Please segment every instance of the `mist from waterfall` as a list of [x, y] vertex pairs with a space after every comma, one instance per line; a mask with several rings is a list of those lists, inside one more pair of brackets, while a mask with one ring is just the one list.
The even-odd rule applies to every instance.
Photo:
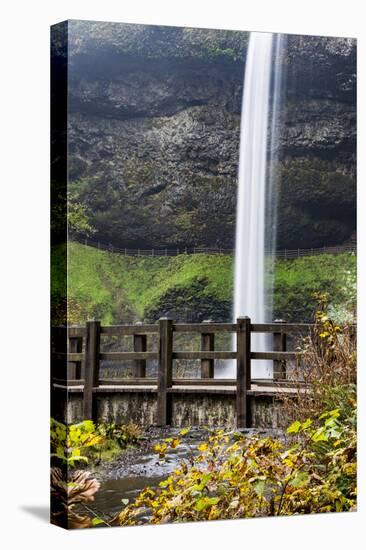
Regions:
[[[236, 226], [235, 271], [233, 320], [243, 316], [249, 316], [252, 323], [272, 322], [273, 283], [274, 273], [273, 265], [275, 249], [277, 217], [274, 162], [278, 148], [279, 104], [281, 92], [282, 68], [281, 58], [283, 46], [283, 36], [270, 33], [251, 32], [246, 60], [241, 120]], [[252, 378], [271, 378], [273, 371], [273, 361], [255, 360], [252, 364]], [[267, 335], [258, 333], [252, 336], [252, 351], [264, 351], [272, 349]], [[223, 376], [231, 378], [236, 376], [236, 364], [233, 362], [224, 369]], [[236, 348], [236, 341], [232, 347]]]

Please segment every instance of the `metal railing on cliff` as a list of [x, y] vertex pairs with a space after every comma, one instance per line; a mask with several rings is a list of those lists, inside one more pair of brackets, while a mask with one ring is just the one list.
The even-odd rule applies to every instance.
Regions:
[[[147, 257], [164, 256], [175, 256], [183, 254], [198, 254], [221, 255], [233, 255], [235, 250], [230, 248], [216, 247], [181, 247], [142, 249], [123, 248], [117, 247], [109, 243], [102, 242], [88, 238], [82, 238], [73, 236], [71, 240], [79, 243], [112, 253], [116, 253], [128, 256], [143, 256]], [[357, 244], [355, 242], [347, 244], [334, 246], [325, 246], [318, 248], [304, 248], [276, 250], [276, 258], [281, 259], [293, 259], [305, 256], [313, 256], [325, 254], [339, 254], [344, 253], [357, 254]]]

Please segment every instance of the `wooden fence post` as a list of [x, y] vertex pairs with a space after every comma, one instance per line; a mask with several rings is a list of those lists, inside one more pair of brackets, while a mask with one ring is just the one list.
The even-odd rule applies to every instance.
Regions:
[[158, 380], [157, 389], [157, 426], [166, 426], [170, 421], [170, 396], [166, 390], [172, 386], [172, 364], [173, 342], [173, 320], [164, 317], [159, 319], [160, 331], [159, 354]]
[[[273, 380], [281, 380], [286, 379], [286, 362], [279, 360], [273, 360]], [[286, 333], [276, 332], [273, 335], [273, 351], [286, 351], [287, 341]], [[283, 320], [275, 320], [275, 323], [283, 323]]]
[[83, 411], [84, 420], [92, 420], [96, 419], [95, 403], [93, 403], [93, 388], [98, 386], [99, 380], [99, 366], [100, 344], [100, 321], [91, 320], [86, 323], [85, 359], [84, 378], [84, 388]]
[[[201, 359], [201, 378], [214, 378], [214, 359]], [[214, 337], [215, 337], [214, 333], [201, 333], [201, 351], [214, 351]], [[202, 322], [209, 324], [212, 320], [206, 320]]]
[[237, 319], [237, 379], [236, 398], [237, 420], [237, 428], [250, 428], [250, 402], [247, 393], [251, 386], [251, 321], [249, 317], [241, 317]]
[[[134, 352], [147, 352], [147, 336], [142, 334], [134, 334], [133, 338], [134, 348]], [[134, 360], [133, 373], [133, 378], [146, 378], [146, 359]], [[137, 325], [142, 325], [142, 323], [138, 321]]]
[[[67, 380], [81, 380], [81, 361], [76, 361], [74, 362], [68, 362], [67, 367]], [[83, 341], [82, 337], [73, 337], [69, 339], [69, 353], [82, 353], [82, 345]]]

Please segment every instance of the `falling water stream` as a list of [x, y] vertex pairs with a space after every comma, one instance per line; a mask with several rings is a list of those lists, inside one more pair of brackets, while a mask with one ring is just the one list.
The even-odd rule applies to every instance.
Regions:
[[[238, 317], [250, 316], [252, 323], [262, 323], [272, 321], [273, 270], [269, 269], [271, 260], [274, 256], [276, 225], [276, 194], [273, 190], [274, 183], [273, 162], [277, 149], [278, 108], [281, 84], [281, 65], [279, 61], [282, 45], [282, 35], [251, 32], [246, 61], [241, 119], [236, 228], [234, 299], [234, 322]], [[272, 361], [255, 360], [252, 366], [252, 377], [257, 378], [272, 378], [273, 367]], [[252, 334], [252, 351], [264, 351], [270, 349], [270, 345], [265, 334]], [[224, 377], [235, 377], [236, 367], [235, 362], [230, 362], [224, 372]]]
[[[276, 227], [276, 194], [274, 183], [273, 163], [277, 148], [278, 109], [281, 84], [281, 73], [279, 60], [282, 46], [282, 36], [269, 33], [251, 33], [247, 56], [241, 121], [239, 178], [237, 208], [235, 271], [234, 318], [247, 315], [255, 324], [272, 320], [272, 283], [267, 266], [274, 251]], [[142, 447], [135, 452], [128, 453], [97, 474], [103, 484], [93, 505], [97, 510], [114, 515], [122, 508], [121, 499], [134, 499], [140, 490], [147, 485], [154, 487], [175, 469], [178, 462], [190, 456], [204, 435], [197, 427], [190, 431], [190, 439], [165, 461], [159, 463], [155, 453], [151, 452], [151, 444], [154, 440], [159, 441], [164, 435], [158, 431], [149, 433], [145, 438], [149, 444]], [[272, 363], [268, 361], [255, 361], [252, 370], [254, 378], [271, 377]], [[251, 348], [257, 351], [268, 350], [264, 335], [256, 334]], [[222, 377], [235, 377], [236, 363], [231, 361], [221, 373]], [[169, 435], [176, 435], [178, 431], [170, 427]]]

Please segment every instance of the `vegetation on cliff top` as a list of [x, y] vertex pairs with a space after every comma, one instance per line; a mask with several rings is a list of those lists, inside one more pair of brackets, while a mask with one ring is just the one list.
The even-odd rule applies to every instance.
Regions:
[[69, 22], [71, 50], [72, 55], [89, 52], [97, 48], [106, 51], [121, 55], [140, 57], [153, 60], [170, 58], [177, 59], [209, 59], [223, 58], [235, 62], [243, 63], [247, 46], [249, 33], [241, 31], [164, 26], [127, 24], [108, 22], [76, 21], [74, 20]]

